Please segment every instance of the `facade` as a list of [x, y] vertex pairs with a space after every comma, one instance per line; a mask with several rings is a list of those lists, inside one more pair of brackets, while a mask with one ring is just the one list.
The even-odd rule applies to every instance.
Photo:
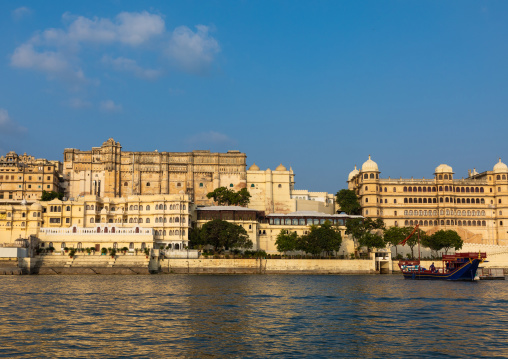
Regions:
[[81, 245], [86, 247], [84, 243], [94, 244], [87, 247], [106, 246], [113, 248], [121, 241], [123, 245], [129, 247], [131, 242], [137, 248], [148, 246], [162, 245], [177, 249], [182, 249], [188, 245], [188, 233], [191, 223], [192, 204], [189, 200], [189, 196], [184, 194], [173, 195], [131, 196], [124, 198], [102, 198], [90, 195], [74, 200], [61, 201], [57, 199], [46, 202], [27, 203], [7, 205], [0, 205], [0, 242], [9, 243], [20, 237], [27, 238], [32, 234], [41, 240], [43, 246], [51, 242], [55, 248], [65, 242], [65, 246], [77, 248]]
[[88, 151], [83, 151], [76, 149], [65, 149], [64, 156], [63, 176], [66, 184], [65, 192], [68, 198], [75, 198], [86, 195], [93, 195], [112, 198], [136, 195], [145, 195], [188, 194], [191, 201], [199, 205], [211, 204], [211, 200], [206, 198], [206, 194], [221, 186], [237, 190], [246, 187], [246, 155], [238, 151], [229, 151], [225, 153], [212, 153], [208, 151], [176, 152], [142, 152], [122, 151], [121, 144], [110, 138], [99, 147], [94, 147]]
[[19, 202], [24, 199], [32, 201], [41, 198], [43, 190], [49, 192], [53, 191], [60, 192], [60, 176], [62, 165], [60, 161], [49, 161], [45, 159], [36, 159], [32, 156], [25, 154], [19, 155], [12, 151], [5, 156], [0, 157], [0, 202], [8, 203], [10, 200]]
[[403, 179], [379, 178], [380, 172], [377, 164], [370, 158], [363, 164], [361, 170], [355, 168], [348, 176], [348, 189], [354, 190], [359, 197], [364, 217], [382, 218], [387, 226], [412, 226], [418, 225], [429, 234], [441, 229], [455, 229], [466, 243], [501, 245], [508, 245], [508, 167], [501, 160], [489, 171], [478, 173], [474, 170], [469, 172], [466, 178], [456, 179], [450, 166], [442, 164], [435, 169], [433, 179]]
[[268, 168], [263, 171], [254, 163], [247, 171], [247, 188], [251, 196], [248, 207], [256, 210], [265, 212], [265, 214], [276, 213], [288, 213], [298, 211], [316, 211], [331, 214], [335, 213], [335, 199], [333, 195], [325, 192], [310, 192], [307, 190], [294, 190], [295, 178], [292, 168], [288, 169], [281, 164], [273, 171]]
[[275, 242], [281, 230], [285, 230], [295, 232], [300, 236], [308, 234], [311, 225], [315, 225], [324, 224], [327, 220], [339, 228], [343, 239], [343, 244], [341, 250], [342, 254], [354, 253], [354, 243], [345, 234], [346, 227], [345, 226], [346, 221], [351, 218], [359, 218], [362, 216], [351, 216], [343, 214], [329, 214], [312, 211], [301, 211], [289, 213], [273, 213], [265, 216], [264, 212], [236, 206], [211, 206], [209, 207], [200, 207], [196, 209], [197, 215], [197, 226], [200, 227], [209, 221], [216, 219], [226, 220], [241, 226], [246, 230], [253, 245], [253, 250], [263, 250], [270, 254], [274, 254], [278, 253]]

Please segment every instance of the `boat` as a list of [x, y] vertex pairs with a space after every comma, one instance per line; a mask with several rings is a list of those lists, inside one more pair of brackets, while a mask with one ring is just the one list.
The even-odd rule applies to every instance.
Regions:
[[421, 266], [420, 261], [420, 238], [419, 225], [416, 226], [409, 236], [399, 244], [404, 245], [408, 239], [412, 237], [418, 230], [418, 260], [401, 260], [398, 264], [401, 271], [405, 279], [422, 280], [440, 280], [463, 281], [474, 281], [479, 265], [485, 261], [486, 257], [486, 253], [474, 253], [469, 252], [463, 253], [457, 253], [449, 255], [442, 255], [442, 268], [436, 268], [433, 263], [428, 269]]
[[398, 264], [405, 279], [422, 280], [440, 280], [463, 281], [474, 281], [476, 274], [479, 265], [485, 261], [486, 253], [475, 253], [468, 252], [464, 253], [457, 253], [449, 255], [443, 255], [442, 260], [443, 266], [440, 268], [425, 268], [420, 265], [420, 260], [415, 260], [409, 261], [401, 260]]
[[505, 280], [505, 276], [504, 271], [502, 268], [480, 268], [478, 269], [479, 275], [479, 280]]

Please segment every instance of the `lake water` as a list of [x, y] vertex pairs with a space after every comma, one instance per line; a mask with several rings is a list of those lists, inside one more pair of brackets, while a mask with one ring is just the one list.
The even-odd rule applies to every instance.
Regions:
[[400, 275], [329, 276], [260, 275], [148, 275], [144, 276], [0, 276], [0, 357], [88, 358], [93, 357], [184, 357], [193, 358], [258, 357], [405, 357], [431, 358], [438, 357], [508, 357], [508, 281], [454, 282], [420, 281], [403, 280]]

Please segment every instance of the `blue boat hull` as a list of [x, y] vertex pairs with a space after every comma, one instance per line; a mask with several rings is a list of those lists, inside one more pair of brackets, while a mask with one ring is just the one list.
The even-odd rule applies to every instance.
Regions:
[[481, 260], [475, 259], [471, 259], [471, 261], [456, 269], [447, 273], [432, 273], [428, 271], [404, 271], [403, 274], [405, 279], [422, 280], [440, 280], [463, 281], [473, 281], [476, 275], [477, 270]]

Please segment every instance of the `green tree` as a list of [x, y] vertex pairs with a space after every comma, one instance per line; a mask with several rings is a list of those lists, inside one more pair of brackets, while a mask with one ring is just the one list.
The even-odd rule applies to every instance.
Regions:
[[60, 200], [62, 200], [64, 194], [60, 192], [50, 191], [50, 192], [43, 190], [42, 193], [41, 197], [41, 201], [50, 201], [56, 198]]
[[359, 242], [360, 246], [368, 247], [367, 248], [369, 252], [370, 252], [372, 248], [383, 248], [387, 245], [386, 244], [383, 238], [380, 234], [367, 231], [361, 238]]
[[439, 230], [432, 235], [425, 239], [425, 246], [433, 250], [438, 251], [444, 249], [447, 255], [448, 250], [452, 248], [456, 250], [460, 250], [463, 245], [463, 241], [456, 231], [452, 230]]
[[253, 247], [253, 243], [249, 238], [245, 229], [241, 226], [225, 221], [219, 219], [215, 219], [204, 224], [201, 228], [199, 236], [200, 236], [200, 243], [213, 246], [215, 251], [225, 249], [227, 250], [237, 248], [242, 248], [247, 249]]
[[361, 206], [358, 198], [354, 191], [345, 189], [343, 189], [336, 193], [336, 200], [340, 207], [340, 210], [350, 215], [361, 215]]
[[312, 225], [308, 234], [298, 238], [296, 250], [301, 250], [314, 256], [318, 255], [324, 252], [328, 255], [332, 254], [334, 252], [339, 251], [342, 243], [342, 238], [339, 230], [332, 226], [331, 222], [325, 220], [325, 223], [319, 226], [315, 225]]
[[[376, 219], [366, 218], [354, 218], [346, 221], [346, 234], [351, 236], [355, 244], [355, 250], [357, 250], [362, 246], [366, 246], [369, 250], [372, 248], [381, 248], [385, 246], [378, 247], [380, 244], [379, 236], [382, 239], [381, 235], [377, 234], [375, 230], [382, 230], [384, 227], [384, 223], [381, 218]], [[374, 237], [369, 234], [374, 234], [378, 237]]]
[[240, 191], [236, 192], [225, 187], [220, 187], [207, 194], [207, 198], [211, 198], [220, 205], [234, 205], [245, 206], [249, 203], [251, 195], [246, 188], [242, 188]]
[[296, 248], [298, 237], [297, 233], [293, 232], [289, 233], [289, 231], [282, 228], [280, 232], [277, 236], [275, 243], [276, 247], [277, 247], [277, 251], [285, 254], [290, 251], [294, 251]]
[[405, 231], [404, 231], [402, 227], [398, 227], [394, 226], [384, 230], [384, 239], [386, 243], [390, 245], [395, 247], [396, 251], [396, 257], [398, 254], [398, 244], [403, 241], [406, 237]]

